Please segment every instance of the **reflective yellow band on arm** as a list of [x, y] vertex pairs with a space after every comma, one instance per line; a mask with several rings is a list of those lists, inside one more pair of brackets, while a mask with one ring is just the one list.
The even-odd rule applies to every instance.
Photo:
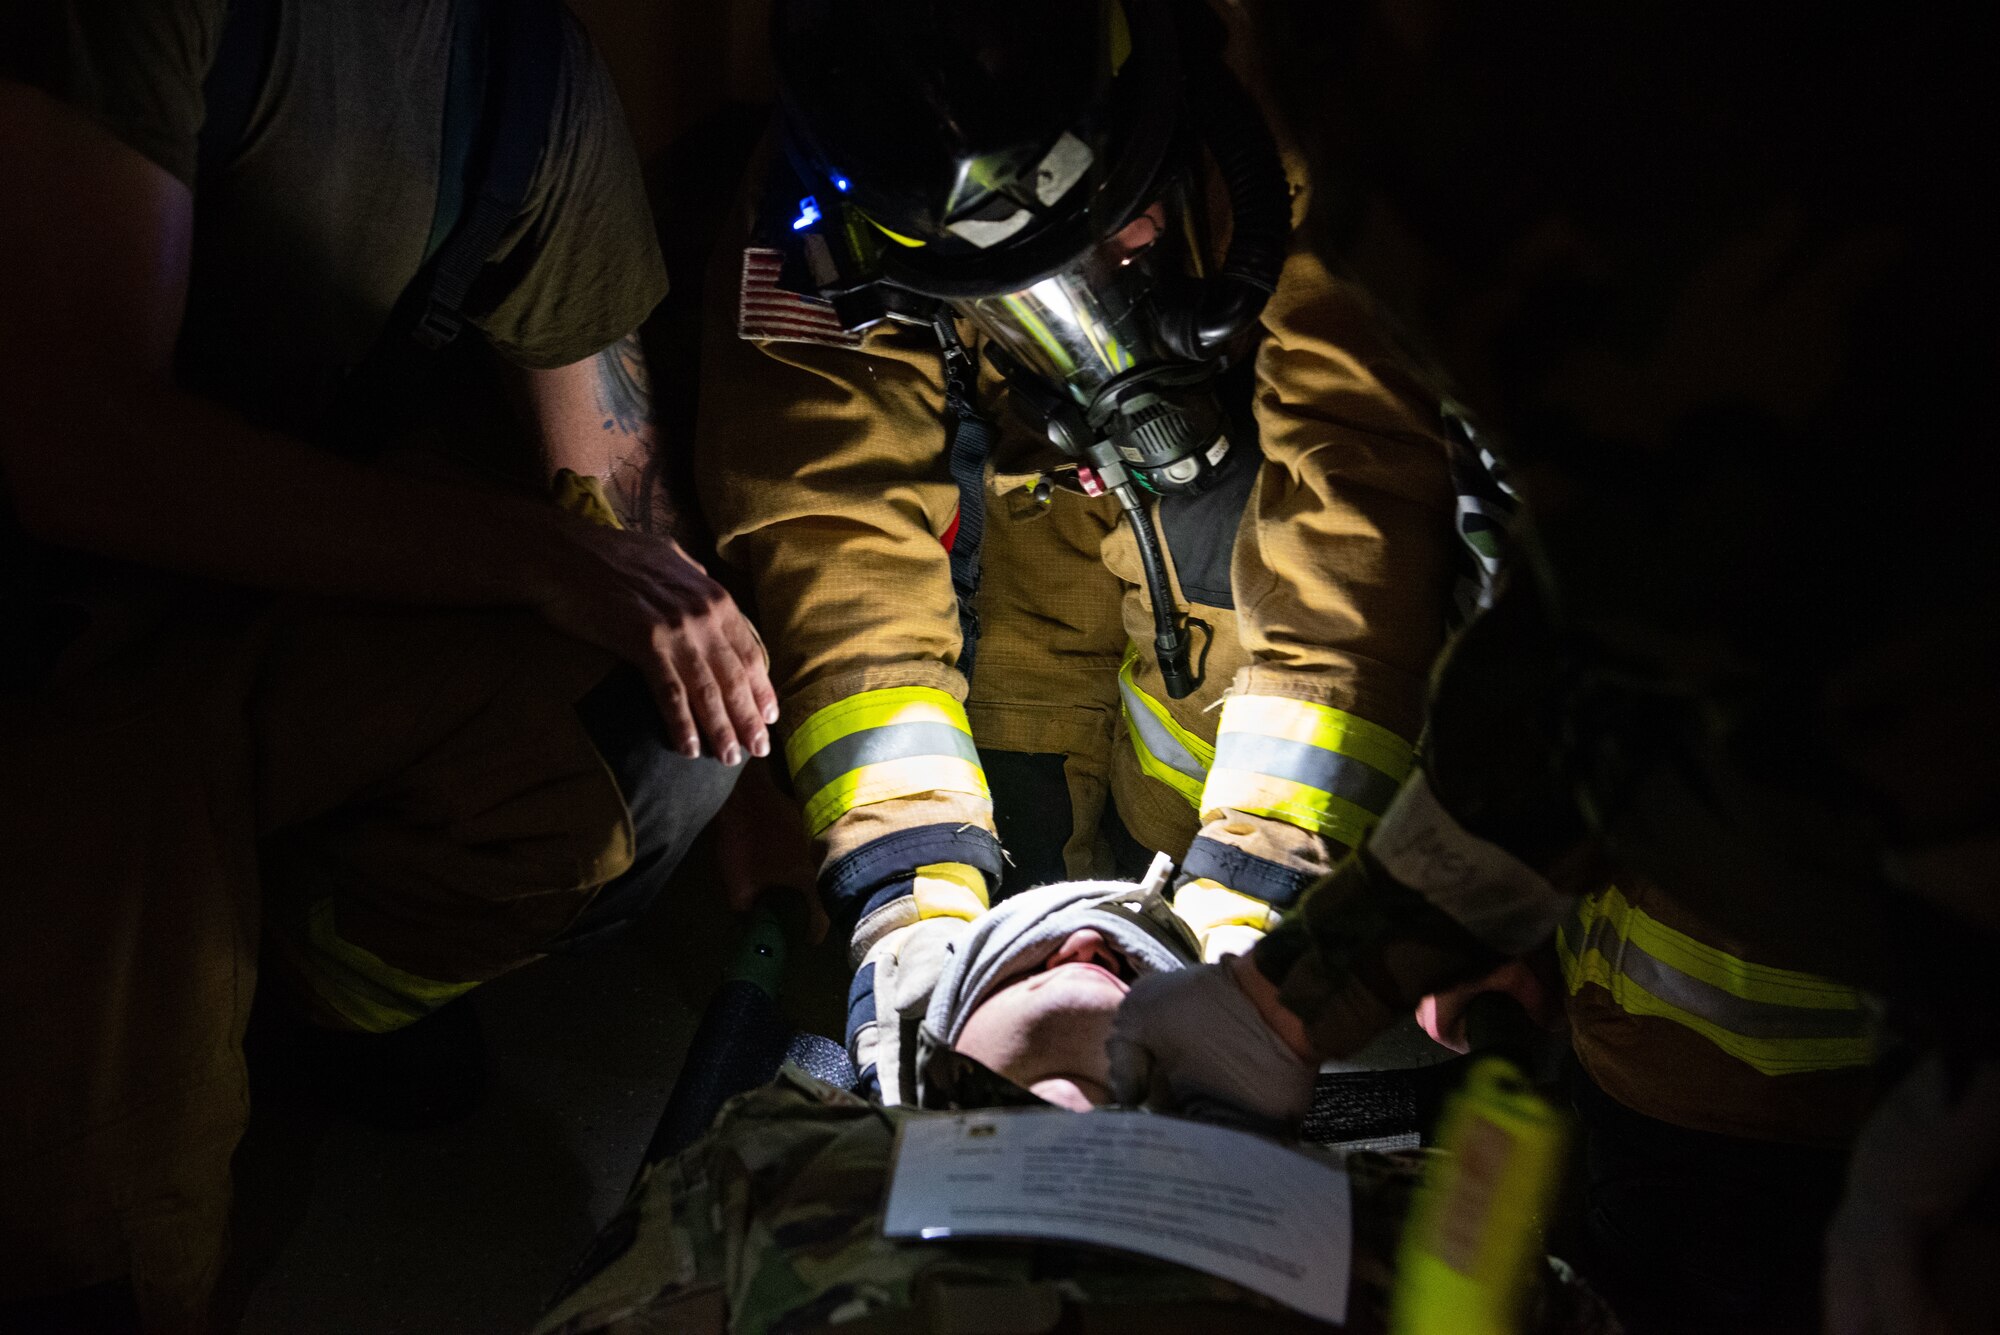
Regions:
[[988, 909], [989, 901], [985, 877], [978, 869], [963, 863], [948, 862], [927, 865], [916, 869], [913, 885], [913, 895], [920, 919], [943, 918], [976, 919]]
[[1240, 695], [1230, 697], [1224, 708], [1212, 762], [1198, 806], [1205, 819], [1227, 808], [1271, 818], [1356, 846], [1377, 822], [1413, 768], [1414, 748], [1394, 733], [1348, 712], [1314, 702], [1276, 696]]
[[336, 930], [333, 899], [321, 899], [309, 909], [300, 964], [318, 998], [359, 1030], [381, 1034], [407, 1026], [476, 987], [477, 982], [446, 982], [424, 978], [391, 965], [363, 947], [341, 938]]
[[786, 754], [795, 789], [804, 802], [808, 834], [816, 835], [857, 807], [931, 791], [959, 792], [991, 800], [964, 710], [947, 692], [931, 687], [895, 687], [852, 695], [814, 713], [787, 741]]
[[1133, 669], [1138, 660], [1138, 647], [1129, 644], [1119, 676], [1122, 709], [1138, 763], [1144, 773], [1174, 789], [1199, 811], [1202, 788], [1215, 748], [1179, 725], [1164, 706], [1137, 686]]
[[1575, 994], [1588, 984], [1602, 987], [1629, 1014], [1670, 1020], [1699, 1033], [1727, 1053], [1766, 1075], [1867, 1066], [1874, 1060], [1875, 1050], [1863, 995], [1854, 988], [1807, 973], [1751, 963], [1674, 930], [1634, 906], [1615, 887], [1584, 898], [1575, 917], [1557, 932], [1557, 948], [1568, 992]]

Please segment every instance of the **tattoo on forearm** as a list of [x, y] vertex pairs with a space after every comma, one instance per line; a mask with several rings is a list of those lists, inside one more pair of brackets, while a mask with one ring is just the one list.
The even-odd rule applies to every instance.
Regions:
[[599, 403], [604, 414], [603, 429], [627, 436], [637, 436], [651, 429], [652, 398], [649, 378], [640, 341], [636, 331], [601, 351], [596, 358]]
[[601, 429], [619, 439], [606, 481], [612, 504], [626, 526], [646, 532], [670, 532], [676, 518], [663, 474], [649, 376], [640, 339], [636, 332], [600, 352], [596, 359], [598, 405], [603, 415]]

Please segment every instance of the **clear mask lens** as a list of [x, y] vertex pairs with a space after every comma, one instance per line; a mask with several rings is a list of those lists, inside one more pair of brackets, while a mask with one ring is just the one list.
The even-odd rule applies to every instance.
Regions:
[[1184, 244], [1178, 232], [1164, 224], [1164, 209], [1157, 204], [1058, 273], [1020, 291], [962, 303], [961, 312], [1027, 370], [1068, 391], [1080, 407], [1089, 405], [1107, 382], [1141, 365], [1178, 360], [1158, 335], [1156, 312], [1173, 280], [1188, 272]]

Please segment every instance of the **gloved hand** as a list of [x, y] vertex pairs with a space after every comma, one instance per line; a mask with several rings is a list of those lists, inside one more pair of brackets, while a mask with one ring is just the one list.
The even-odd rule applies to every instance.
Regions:
[[1141, 976], [1119, 1008], [1108, 1044], [1113, 1092], [1119, 1103], [1200, 1115], [1207, 1111], [1275, 1130], [1295, 1130], [1310, 1108], [1317, 1068], [1276, 1032], [1241, 986], [1237, 970], [1256, 967], [1240, 956], [1217, 963]]
[[947, 960], [949, 947], [987, 908], [986, 884], [981, 870], [960, 862], [927, 865], [906, 877], [895, 877], [876, 889], [850, 943], [850, 957], [857, 971], [850, 983], [846, 1040], [864, 1089], [872, 1088], [886, 1104], [902, 1103], [903, 1092], [897, 1084], [904, 1045], [912, 1040]]
[[1975, 1195], [1992, 1193], [1995, 1174], [2000, 1172], [2000, 1063], [1986, 1062], [1955, 1098], [1948, 1088], [1943, 1061], [1934, 1054], [1916, 1067], [1876, 1110], [1859, 1137], [1850, 1166], [1846, 1195], [1829, 1228], [1823, 1290], [1828, 1335], [1884, 1335], [1889, 1332], [1989, 1331], [2000, 1327], [1992, 1262], [2000, 1252], [1999, 1220], [1978, 1217]]
[[1244, 955], [1279, 921], [1279, 912], [1265, 901], [1236, 891], [1210, 878], [1196, 878], [1181, 886], [1173, 896], [1172, 911], [1185, 923], [1201, 945], [1203, 961], [1211, 964], [1231, 955]]

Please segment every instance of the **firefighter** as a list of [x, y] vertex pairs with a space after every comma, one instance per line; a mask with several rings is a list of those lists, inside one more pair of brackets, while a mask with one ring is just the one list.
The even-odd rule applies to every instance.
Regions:
[[[1562, 4], [1411, 19], [1404, 6], [1353, 4], [1332, 24], [1317, 5], [1263, 6], [1262, 47], [1341, 196], [1314, 218], [1315, 244], [1375, 285], [1498, 441], [1522, 500], [1521, 560], [1491, 613], [1469, 628], [1436, 682], [1421, 773], [1356, 857], [1224, 978], [1189, 974], [1173, 989], [1137, 989], [1120, 1020], [1134, 1095], [1232, 1080], [1215, 1048], [1214, 1006], [1252, 1010], [1296, 1052], [1235, 1082], [1238, 1101], [1285, 1103], [1317, 1056], [1346, 1051], [1427, 993], [1438, 1031], [1500, 960], [1547, 949], [1552, 968], [1506, 970], [1513, 991], [1565, 993], [1585, 1135], [1592, 1272], [1636, 1330], [1991, 1328], [1991, 1270], [1958, 1259], [1992, 1250], [2000, 1077], [1988, 972], [1994, 941], [1995, 560], [1989, 523], [1992, 253], [1976, 221], [1991, 174], [1970, 169], [1983, 35], [1859, 10], [1807, 31], [1786, 15], [1697, 5], [1590, 15]], [[1881, 1059], [1897, 1088], [1856, 1141]], [[1844, 1207], [1835, 1163], [1852, 1142]], [[1823, 1312], [1811, 1270], [1825, 1245]]]
[[788, 724], [784, 750], [831, 916], [851, 935], [857, 1000], [868, 993], [870, 950], [929, 918], [977, 916], [997, 893], [1072, 876], [1138, 873], [1155, 850], [1182, 863], [1175, 906], [1213, 955], [1240, 948], [1365, 835], [1410, 769], [1425, 676], [1443, 641], [1457, 578], [1451, 426], [1358, 291], [1291, 239], [1308, 191], [1226, 53], [1228, 31], [1202, 7], [1154, 1], [978, 7], [796, 0], [774, 14], [782, 112], [753, 176], [742, 232], [717, 255], [708, 333], [696, 451], [700, 491], [723, 558], [749, 576]]

